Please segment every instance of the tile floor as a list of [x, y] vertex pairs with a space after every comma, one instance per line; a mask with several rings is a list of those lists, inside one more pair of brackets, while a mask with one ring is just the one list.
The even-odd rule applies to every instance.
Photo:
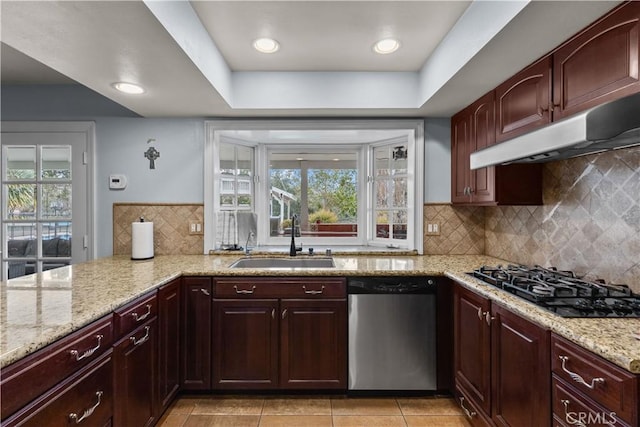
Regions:
[[453, 399], [446, 397], [412, 397], [400, 398], [324, 396], [266, 396], [200, 396], [180, 396], [166, 412], [158, 424], [161, 427], [469, 427], [461, 411]]

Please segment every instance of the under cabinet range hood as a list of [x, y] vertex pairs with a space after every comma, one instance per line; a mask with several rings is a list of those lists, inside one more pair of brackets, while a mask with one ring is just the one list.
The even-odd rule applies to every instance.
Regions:
[[531, 132], [472, 153], [470, 157], [470, 168], [475, 169], [494, 165], [516, 163], [541, 163], [605, 151], [624, 148], [640, 144], [640, 92], [626, 97], [603, 104]]

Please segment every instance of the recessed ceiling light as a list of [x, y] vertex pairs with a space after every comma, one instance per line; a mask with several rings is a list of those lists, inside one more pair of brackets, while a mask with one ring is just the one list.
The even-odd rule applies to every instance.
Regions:
[[386, 39], [382, 39], [375, 44], [373, 48], [376, 53], [383, 54], [389, 54], [394, 52], [400, 47], [400, 43], [397, 40], [390, 38]]
[[298, 161], [301, 161], [305, 159], [301, 157], [299, 157], [295, 159]]
[[145, 92], [144, 88], [136, 84], [124, 82], [117, 82], [112, 84], [113, 87], [117, 90], [124, 93], [131, 94], [141, 94]]
[[255, 48], [258, 52], [265, 53], [276, 53], [279, 49], [279, 44], [276, 40], [269, 38], [259, 38], [254, 40], [253, 44], [254, 50]]

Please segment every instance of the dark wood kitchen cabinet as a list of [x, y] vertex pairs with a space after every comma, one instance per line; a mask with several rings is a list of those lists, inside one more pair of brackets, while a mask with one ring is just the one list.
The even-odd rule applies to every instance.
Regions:
[[158, 291], [158, 381], [157, 406], [160, 414], [166, 409], [174, 398], [180, 388], [181, 328], [181, 279], [176, 279], [160, 287]]
[[346, 389], [347, 371], [347, 355], [346, 283], [343, 278], [304, 278], [282, 277], [277, 278], [246, 277], [242, 278], [215, 278], [214, 319], [214, 379], [213, 388], [222, 389]]
[[460, 404], [470, 420], [475, 425], [481, 426], [486, 424], [476, 422], [481, 418], [487, 425], [491, 412], [491, 337], [490, 330], [484, 319], [485, 313], [490, 313], [491, 301], [460, 286], [455, 284], [454, 291], [454, 376], [456, 391], [460, 397]]
[[518, 165], [500, 165], [471, 170], [470, 165], [470, 153], [490, 146], [495, 143], [496, 130], [495, 123], [495, 94], [493, 90], [451, 118], [452, 200], [452, 204], [495, 205], [538, 205], [542, 203], [542, 172], [541, 165], [536, 164]]
[[552, 118], [551, 106], [552, 88], [551, 80], [552, 76], [552, 64], [551, 57], [547, 56], [518, 73], [497, 87], [495, 91], [496, 113], [495, 141], [498, 143], [543, 126], [551, 122]]
[[638, 426], [640, 422], [639, 413], [639, 388], [640, 382], [638, 376], [618, 367], [577, 345], [557, 335], [552, 334], [551, 343], [551, 359], [553, 398], [553, 415], [555, 425], [564, 426], [575, 425], [573, 421], [581, 413], [583, 417], [591, 417], [593, 425]]
[[114, 396], [112, 376], [113, 366], [112, 350], [110, 349], [87, 365], [29, 404], [8, 419], [3, 419], [2, 427], [34, 426], [41, 427], [54, 427], [80, 425], [103, 427], [118, 425], [112, 422]]
[[456, 391], [461, 406], [474, 426], [494, 425], [499, 426], [548, 426], [551, 421], [550, 377], [549, 352], [549, 332], [513, 313], [507, 309], [457, 284], [454, 291], [454, 363]]
[[158, 415], [157, 398], [157, 357], [158, 351], [157, 344], [158, 326], [157, 321], [158, 303], [155, 291], [116, 311], [115, 316], [116, 331], [120, 334], [120, 338], [114, 345], [113, 355], [114, 359], [114, 425], [121, 426], [140, 427], [153, 425], [157, 420]]
[[345, 388], [346, 382], [346, 374], [345, 365], [347, 358], [345, 343], [347, 339], [346, 316], [345, 300], [329, 300], [319, 299], [313, 300], [291, 299], [283, 299], [280, 304], [281, 314], [280, 386], [287, 389], [306, 388], [313, 388], [338, 389]]
[[182, 277], [182, 285], [181, 362], [181, 390], [207, 390], [211, 388], [211, 349], [212, 289], [212, 279], [208, 277]]
[[553, 54], [553, 119], [558, 120], [603, 103], [640, 91], [639, 67], [640, 51], [640, 2], [632, 1], [618, 7], [559, 47]]
[[0, 391], [2, 410], [1, 419], [5, 419], [50, 389], [61, 384], [88, 365], [96, 360], [113, 346], [114, 335], [113, 316], [110, 314], [37, 351], [2, 369], [1, 374]]
[[213, 303], [214, 343], [215, 352], [213, 372], [213, 384], [214, 388], [231, 389], [272, 389], [278, 387], [278, 357], [279, 349], [278, 320], [275, 316], [280, 316], [278, 299], [214, 299]]

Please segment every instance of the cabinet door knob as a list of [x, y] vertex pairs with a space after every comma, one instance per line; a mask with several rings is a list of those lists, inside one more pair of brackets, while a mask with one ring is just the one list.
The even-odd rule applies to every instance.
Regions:
[[287, 313], [287, 309], [285, 309], [282, 311], [281, 318], [283, 319], [285, 318]]
[[203, 288], [200, 289], [200, 290], [204, 295], [209, 296], [210, 296], [210, 295], [209, 291]]
[[559, 358], [562, 362], [562, 368], [574, 381], [587, 387], [590, 389], [594, 389], [597, 383], [605, 383], [605, 379], [600, 377], [593, 378], [590, 384], [585, 381], [582, 376], [576, 373], [571, 371], [566, 367], [566, 363], [569, 359], [569, 356], [560, 355]]
[[486, 311], [488, 312], [485, 312], [485, 320], [488, 326], [490, 326], [492, 321], [495, 320], [495, 317], [491, 316], [490, 312]]

